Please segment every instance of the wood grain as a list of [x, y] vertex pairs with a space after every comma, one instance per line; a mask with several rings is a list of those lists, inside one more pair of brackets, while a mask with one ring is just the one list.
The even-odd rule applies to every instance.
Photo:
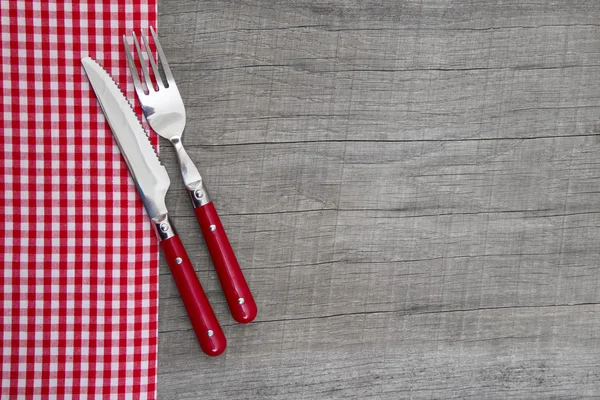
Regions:
[[600, 394], [600, 270], [600, 4], [596, 1], [454, 1], [438, 0], [376, 1], [332, 0], [184, 1], [164, 0], [159, 3], [159, 34], [186, 104], [188, 120], [184, 142], [192, 158], [197, 161], [258, 303], [259, 315], [253, 325], [241, 326], [231, 319], [194, 215], [179, 178], [173, 149], [162, 142], [161, 157], [173, 177], [168, 204], [183, 240], [230, 342], [226, 355], [212, 360], [202, 355], [165, 263], [161, 263], [158, 397], [162, 399], [201, 399], [583, 398]]

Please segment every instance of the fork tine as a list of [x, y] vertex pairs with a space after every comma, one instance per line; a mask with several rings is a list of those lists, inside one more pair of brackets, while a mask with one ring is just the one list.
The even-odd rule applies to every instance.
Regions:
[[165, 55], [153, 27], [150, 26], [151, 33], [158, 52], [160, 61], [162, 65], [168, 85], [175, 84], [173, 75], [169, 66]]
[[132, 35], [135, 47], [136, 48], [142, 71], [148, 91], [151, 92], [155, 91], [154, 85], [150, 78], [148, 69], [145, 61], [138, 41], [136, 35], [132, 31]]
[[155, 77], [159, 86], [160, 87], [164, 87], [163, 81], [158, 69], [158, 67], [154, 59], [154, 55], [152, 54], [149, 46], [148, 43], [146, 34], [142, 31], [141, 30], [141, 34], [144, 45], [149, 59], [152, 70]]
[[131, 52], [129, 44], [128, 44], [126, 35], [123, 35], [123, 42], [125, 49], [127, 61], [129, 66], [130, 72], [132, 76], [135, 89], [138, 95], [141, 96], [145, 95], [143, 86], [140, 81], [136, 66]]

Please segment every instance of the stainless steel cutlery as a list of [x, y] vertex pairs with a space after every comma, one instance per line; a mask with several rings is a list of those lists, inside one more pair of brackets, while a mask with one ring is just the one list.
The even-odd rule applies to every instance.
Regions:
[[170, 185], [170, 180], [166, 170], [160, 162], [153, 146], [127, 99], [109, 74], [93, 59], [87, 57], [82, 59], [82, 64], [126, 163], [152, 223], [162, 248], [202, 349], [207, 354], [213, 356], [221, 354], [226, 349], [226, 338], [208, 300], [178, 235], [169, 217], [165, 202], [165, 197]]
[[[169, 217], [164, 198], [170, 185], [169, 177], [145, 131], [124, 94], [109, 74], [93, 59], [84, 57], [82, 64], [144, 204], [152, 223], [161, 247], [179, 291], [202, 350], [210, 356], [220, 355], [225, 349], [227, 341], [178, 235]], [[201, 175], [184, 148], [181, 140], [186, 123], [185, 107], [169, 66], [154, 29], [150, 28], [159, 57], [155, 61], [145, 34], [141, 35], [154, 80], [152, 80], [139, 41], [132, 33], [133, 45], [138, 56], [143, 79], [139, 75], [127, 38], [123, 35], [123, 42], [136, 93], [147, 121], [154, 131], [171, 142], [176, 150], [183, 180], [188, 192], [233, 318], [240, 323], [249, 323], [256, 317], [257, 307], [213, 203], [210, 199]]]
[[[177, 153], [182, 178], [187, 189], [199, 223], [232, 315], [235, 320], [241, 323], [251, 322], [256, 316], [257, 312], [256, 304], [242, 272], [214, 205], [210, 198], [199, 171], [183, 147], [182, 137], [186, 123], [186, 114], [183, 102], [172, 73], [154, 29], [150, 27], [151, 33], [159, 58], [155, 61], [146, 36], [142, 31], [141, 35], [154, 80], [152, 79], [140, 44], [135, 34], [132, 34], [133, 46], [137, 54], [143, 77], [140, 78], [126, 35], [122, 37], [136, 93], [148, 123], [155, 132], [172, 143]], [[164, 78], [159, 72], [159, 63], [164, 73]]]

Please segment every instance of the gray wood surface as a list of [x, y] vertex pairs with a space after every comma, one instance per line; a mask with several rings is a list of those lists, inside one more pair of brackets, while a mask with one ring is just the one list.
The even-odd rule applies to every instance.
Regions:
[[172, 149], [163, 141], [161, 155], [174, 179], [167, 203], [230, 342], [226, 354], [213, 360], [202, 355], [165, 262], [160, 265], [159, 399], [262, 399], [579, 398], [600, 396], [600, 3], [596, 0], [463, 0], [356, 1], [352, 0], [239, 0], [225, 1], [159, 0], [159, 33], [187, 107], [188, 123], [184, 142], [199, 165], [257, 300], [260, 314], [252, 325], [240, 326], [231, 319], [178, 172]]

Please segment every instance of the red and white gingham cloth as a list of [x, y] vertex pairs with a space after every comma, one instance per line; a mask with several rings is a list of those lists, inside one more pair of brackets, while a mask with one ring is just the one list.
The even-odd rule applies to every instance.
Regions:
[[133, 99], [133, 87], [129, 81], [121, 35], [156, 24], [156, 0], [52, 1], [1, 0], [1, 74], [0, 245], [0, 346], [2, 399], [27, 398], [156, 398], [158, 275], [158, 247], [141, 202], [80, 64], [81, 58], [88, 55], [98, 60]]

